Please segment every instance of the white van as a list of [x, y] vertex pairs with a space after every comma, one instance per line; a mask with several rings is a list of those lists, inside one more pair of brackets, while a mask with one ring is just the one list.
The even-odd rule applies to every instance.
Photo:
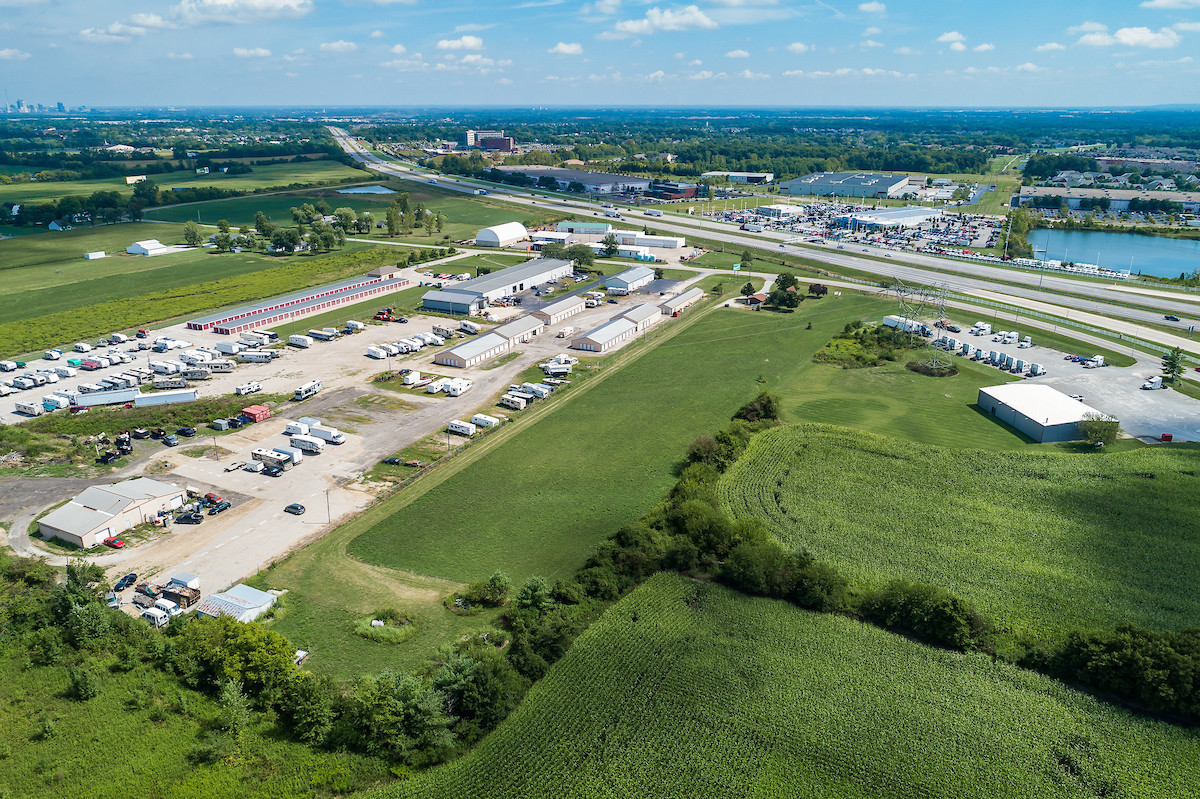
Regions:
[[160, 610], [166, 613], [170, 616], [174, 616], [182, 614], [182, 610], [178, 604], [169, 600], [160, 598], [154, 602], [152, 607]]
[[140, 617], [150, 623], [153, 627], [158, 628], [166, 626], [169, 622], [169, 614], [165, 611], [158, 607], [153, 606], [145, 609], [142, 613]]

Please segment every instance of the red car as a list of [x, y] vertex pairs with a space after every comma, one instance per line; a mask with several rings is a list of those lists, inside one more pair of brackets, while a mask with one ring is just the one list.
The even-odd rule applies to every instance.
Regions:
[[126, 547], [126, 542], [121, 539], [113, 537], [108, 537], [103, 540], [103, 543], [108, 546], [116, 549], [120, 549]]
[[218, 495], [214, 493], [207, 493], [203, 497], [205, 501], [211, 504], [217, 504], [222, 502], [222, 498]]

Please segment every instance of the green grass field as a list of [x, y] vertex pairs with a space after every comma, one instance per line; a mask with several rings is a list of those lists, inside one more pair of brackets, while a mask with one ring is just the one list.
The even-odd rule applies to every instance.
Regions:
[[[351, 179], [369, 180], [371, 174], [333, 161], [317, 161], [297, 164], [286, 163], [253, 167], [253, 173], [237, 175], [214, 173], [199, 175], [184, 171], [151, 176], [151, 180], [161, 188], [210, 186], [240, 191], [280, 187], [287, 188], [295, 184], [309, 184], [335, 182]], [[124, 177], [90, 180], [0, 185], [0, 202], [25, 203], [42, 203], [56, 201], [67, 196], [86, 197], [97, 191], [115, 191], [125, 196], [132, 195], [133, 186], [127, 185]]]
[[808, 797], [835, 799], [1025, 799], [1035, 797], [1176, 799], [1191, 795], [1200, 781], [1200, 740], [1194, 732], [1134, 716], [1044, 678], [976, 655], [966, 656], [929, 648], [863, 624], [660, 574], [617, 604], [591, 626], [498, 730], [460, 760], [366, 794], [371, 799], [406, 799], [477, 796], [493, 799], [586, 799], [612, 797], [670, 799]]
[[763, 433], [720, 482], [721, 499], [737, 517], [760, 517], [788, 547], [802, 547], [843, 570], [851, 580], [878, 586], [898, 577], [935, 584], [966, 598], [999, 624], [1041, 639], [1058, 639], [1066, 629], [1105, 630], [1125, 621], [1153, 629], [1177, 629], [1194, 623], [1200, 614], [1200, 598], [1193, 579], [1200, 568], [1200, 522], [1194, 516], [1197, 448], [1150, 448], [1101, 454], [1056, 452], [994, 453], [968, 449], [949, 449], [824, 426], [798, 425]]

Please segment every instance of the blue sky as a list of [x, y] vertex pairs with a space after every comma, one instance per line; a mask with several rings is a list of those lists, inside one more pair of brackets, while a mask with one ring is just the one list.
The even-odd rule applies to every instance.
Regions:
[[0, 0], [0, 89], [25, 101], [97, 105], [644, 105], [1118, 106], [1200, 102], [1200, 0], [1096, 0], [1092, 2], [940, 0], [700, 0], [678, 3], [625, 0], [526, 0], [471, 2], [436, 0]]

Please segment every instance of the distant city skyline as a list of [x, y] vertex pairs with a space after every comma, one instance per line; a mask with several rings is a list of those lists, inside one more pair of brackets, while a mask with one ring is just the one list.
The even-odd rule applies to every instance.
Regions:
[[428, 0], [126, 0], [0, 0], [0, 85], [9, 95], [4, 104], [87, 106], [177, 106], [650, 105], [1110, 107], [1200, 103], [1200, 65], [1193, 56], [1200, 43], [1200, 0], [1099, 0], [1085, 5], [1019, 0], [1000, 6], [955, 0], [840, 2], [833, 0], [710, 0], [680, 3], [619, 1], [520, 0], [511, 4], [435, 4]]

